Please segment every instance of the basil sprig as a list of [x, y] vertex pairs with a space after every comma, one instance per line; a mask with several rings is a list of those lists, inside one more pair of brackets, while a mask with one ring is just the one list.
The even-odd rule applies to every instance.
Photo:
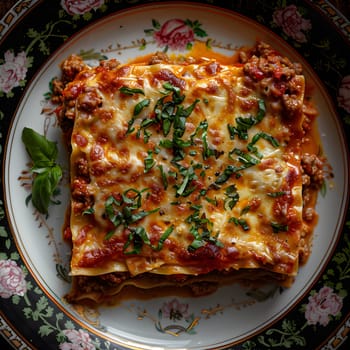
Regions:
[[58, 155], [57, 143], [48, 140], [46, 137], [41, 135], [30, 128], [25, 127], [22, 132], [22, 140], [33, 163], [31, 170], [33, 174], [33, 178], [31, 198], [33, 206], [42, 214], [47, 214], [50, 203], [60, 203], [51, 198], [57, 194], [57, 186], [62, 177], [62, 168], [55, 162]]

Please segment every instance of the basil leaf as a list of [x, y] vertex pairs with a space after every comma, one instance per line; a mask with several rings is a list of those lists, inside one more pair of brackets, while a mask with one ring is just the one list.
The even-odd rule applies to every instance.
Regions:
[[33, 182], [32, 187], [32, 202], [35, 208], [40, 212], [44, 214], [46, 214], [50, 201], [50, 193], [51, 189], [50, 182], [48, 178], [45, 173], [41, 173], [36, 176]]
[[180, 185], [175, 185], [176, 189], [176, 196], [181, 196], [185, 197], [192, 193], [195, 189], [195, 187], [191, 187], [190, 185], [192, 181], [192, 180], [196, 180], [197, 178], [196, 174], [195, 174], [193, 166], [188, 167], [190, 168], [185, 168], [180, 171], [184, 178], [182, 184]]
[[49, 205], [51, 201], [51, 196], [53, 195], [56, 188], [62, 176], [62, 172], [60, 166], [55, 166], [47, 171], [35, 175], [33, 182], [32, 189], [32, 202], [35, 208], [40, 212], [47, 215]]
[[30, 157], [32, 158], [33, 165], [31, 170], [33, 174], [32, 193], [31, 198], [33, 206], [42, 214], [47, 214], [50, 203], [56, 203], [51, 198], [57, 194], [57, 186], [62, 177], [62, 170], [60, 166], [56, 164], [56, 160], [58, 153], [57, 143], [48, 140], [43, 136], [36, 132], [32, 129], [25, 127], [22, 132], [22, 140]]
[[25, 146], [27, 151], [36, 167], [38, 168], [42, 166], [47, 166], [53, 164], [58, 154], [57, 143], [47, 140], [46, 137], [41, 135], [32, 129], [25, 127], [22, 132], [22, 140]]
[[[198, 249], [199, 248], [204, 246], [209, 243], [221, 248], [224, 247], [223, 243], [218, 240], [219, 231], [215, 236], [211, 235], [212, 231], [207, 228], [206, 225], [202, 225], [198, 226], [199, 225], [195, 226], [191, 226], [190, 232], [194, 237], [194, 239], [188, 247], [187, 246], [188, 251], [192, 252]], [[209, 220], [207, 224], [212, 224]], [[199, 232], [200, 229], [202, 233]]]

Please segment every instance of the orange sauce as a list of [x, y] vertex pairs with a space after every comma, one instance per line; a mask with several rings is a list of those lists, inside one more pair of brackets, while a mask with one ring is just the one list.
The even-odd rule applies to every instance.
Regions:
[[[228, 56], [213, 50], [204, 43], [199, 42], [194, 44], [190, 52], [185, 55], [177, 55], [175, 54], [169, 55], [170, 60], [174, 62], [181, 62], [181, 60], [185, 60], [190, 58], [194, 58], [197, 61], [202, 58], [215, 60], [224, 65], [229, 65], [238, 64], [238, 56], [236, 53], [231, 56]], [[152, 56], [154, 56], [154, 52], [149, 54], [143, 55], [133, 58], [128, 61], [128, 64], [148, 64]]]
[[185, 57], [193, 57], [197, 59], [203, 58], [210, 59], [214, 59], [218, 61], [220, 63], [226, 65], [233, 65], [238, 63], [238, 55], [235, 53], [234, 55], [230, 56], [225, 55], [215, 51], [211, 49], [204, 43], [198, 42], [192, 48], [190, 53]]

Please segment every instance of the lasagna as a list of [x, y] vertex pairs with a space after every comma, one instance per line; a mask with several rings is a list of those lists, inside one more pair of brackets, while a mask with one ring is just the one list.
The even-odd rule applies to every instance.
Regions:
[[127, 286], [150, 289], [166, 286], [188, 288], [196, 295], [210, 293], [220, 284], [235, 281], [271, 281], [290, 287], [301, 263], [305, 262], [309, 253], [312, 230], [317, 218], [314, 207], [316, 195], [324, 180], [324, 160], [318, 156], [319, 146], [310, 136], [317, 113], [305, 96], [305, 80], [301, 66], [282, 56], [267, 44], [259, 42], [253, 48], [242, 49], [230, 63], [224, 63], [215, 57], [188, 56], [172, 58], [160, 53], [132, 62], [122, 64], [116, 60], [107, 60], [94, 67], [89, 66], [78, 56], [71, 56], [62, 63], [62, 77], [54, 82], [55, 100], [61, 104], [56, 113], [70, 152], [70, 174], [71, 198], [64, 236], [72, 243], [71, 271], [73, 286], [67, 298], [72, 303], [90, 298], [98, 303], [114, 298]]

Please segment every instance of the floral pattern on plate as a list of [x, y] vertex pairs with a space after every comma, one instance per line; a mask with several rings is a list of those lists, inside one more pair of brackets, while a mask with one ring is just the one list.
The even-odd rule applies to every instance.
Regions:
[[[50, 21], [37, 29], [29, 26], [24, 33], [24, 39], [17, 44], [12, 38], [13, 32], [3, 43], [4, 50], [0, 58], [0, 99], [4, 102], [0, 105], [1, 133], [1, 156], [5, 143], [6, 129], [10, 123], [10, 117], [25, 88], [35, 72], [53, 51], [78, 29], [83, 28], [92, 21], [116, 10], [127, 8], [132, 3], [141, 5], [142, 1], [126, 1], [120, 0], [113, 3], [100, 0], [78, 1], [62, 0], [59, 6], [50, 6]], [[324, 334], [330, 334], [334, 328], [342, 325], [349, 310], [348, 294], [350, 275], [350, 245], [348, 237], [350, 230], [349, 212], [347, 218], [340, 244], [323, 274], [293, 312], [262, 333], [229, 348], [231, 349], [290, 348], [302, 348], [309, 344], [308, 340]], [[111, 349], [116, 347], [109, 340], [105, 340], [82, 328], [79, 323], [70, 319], [56, 307], [35, 282], [17, 250], [6, 219], [4, 201], [0, 203], [0, 234], [1, 242], [0, 265], [0, 300], [7, 311], [10, 300], [13, 307], [20, 311], [24, 320], [32, 322], [35, 330], [38, 344], [57, 344], [60, 349]], [[250, 17], [272, 29], [314, 63], [314, 68], [321, 76], [331, 95], [338, 106], [338, 113], [344, 124], [348, 136], [350, 123], [350, 81], [348, 71], [348, 58], [333, 42], [331, 36], [336, 34], [321, 30], [317, 17], [310, 6], [301, 1], [257, 1], [256, 7], [261, 11], [254, 10], [250, 5], [239, 5], [229, 8]], [[209, 40], [209, 36], [205, 27], [195, 19], [172, 18], [163, 22], [153, 19], [151, 29], [145, 29], [145, 35], [151, 37], [161, 49], [168, 50], [189, 50], [196, 40]], [[200, 326], [200, 321], [204, 314], [197, 316], [190, 312], [189, 305], [176, 299], [168, 299], [161, 305], [157, 316], [150, 315], [147, 310], [137, 309], [132, 311], [140, 320], [151, 319], [158, 331], [173, 336], [184, 333], [189, 334], [195, 333]], [[88, 319], [90, 324], [100, 327], [97, 315], [87, 309], [79, 309], [78, 314]], [[105, 53], [92, 50], [86, 53], [86, 58], [97, 59], [103, 58]], [[211, 315], [223, 310], [219, 307], [212, 311]], [[67, 277], [66, 272], [61, 265], [61, 275]], [[259, 300], [259, 293], [249, 300]], [[141, 39], [136, 46], [143, 48], [139, 43], [147, 41]], [[23, 330], [23, 337], [30, 335]], [[327, 8], [324, 2], [320, 5]]]

